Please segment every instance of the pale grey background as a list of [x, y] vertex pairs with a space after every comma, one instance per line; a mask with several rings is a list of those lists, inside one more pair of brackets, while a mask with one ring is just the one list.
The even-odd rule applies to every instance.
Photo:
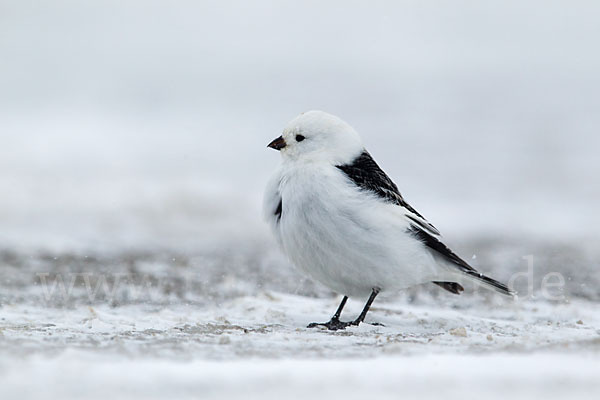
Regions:
[[[269, 280], [274, 267], [283, 281], [294, 274], [274, 249], [260, 215], [262, 189], [279, 156], [265, 147], [297, 113], [318, 108], [339, 115], [356, 127], [370, 150], [415, 208], [429, 218], [466, 257], [479, 254], [478, 265], [504, 279], [525, 266], [522, 255], [533, 254], [545, 270], [562, 270], [575, 279], [597, 279], [600, 184], [599, 180], [600, 70], [598, 3], [581, 1], [460, 1], [290, 2], [268, 1], [0, 1], [0, 246], [5, 255], [5, 273], [15, 260], [46, 254], [50, 260], [65, 254], [100, 257], [99, 267], [118, 264], [122, 254], [178, 254], [185, 258], [200, 254], [239, 254], [243, 262], [226, 262], [224, 268], [243, 279]], [[200, 260], [197, 269], [215, 271]], [[250, 264], [263, 271], [257, 278]]]

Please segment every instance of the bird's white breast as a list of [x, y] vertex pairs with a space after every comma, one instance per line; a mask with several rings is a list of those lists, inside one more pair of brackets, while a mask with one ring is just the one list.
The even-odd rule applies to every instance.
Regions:
[[[375, 286], [383, 290], [404, 288], [433, 280], [439, 271], [431, 255], [423, 250], [423, 245], [405, 232], [408, 226], [400, 207], [380, 201], [375, 196], [360, 190], [335, 166], [318, 163], [296, 163], [283, 164], [270, 183], [265, 196], [265, 214], [279, 243], [291, 261], [301, 270], [338, 293], [351, 296], [367, 296]], [[275, 214], [280, 198], [282, 202], [282, 211], [280, 220]]]

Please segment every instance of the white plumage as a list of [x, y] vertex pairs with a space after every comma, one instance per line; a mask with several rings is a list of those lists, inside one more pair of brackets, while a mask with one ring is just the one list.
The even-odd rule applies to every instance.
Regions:
[[[468, 272], [451, 257], [455, 257], [473, 270], [439, 241], [437, 230], [405, 202], [395, 186], [368, 155], [357, 132], [341, 119], [320, 111], [302, 113], [288, 124], [281, 137], [274, 140], [269, 146], [281, 151], [282, 162], [267, 186], [264, 204], [264, 214], [278, 242], [293, 264], [312, 278], [343, 295], [364, 297], [375, 291], [395, 291], [428, 282], [460, 282], [470, 278], [483, 284], [485, 279], [496, 282], [477, 273]], [[442, 248], [434, 249], [439, 244], [451, 253], [450, 260]]]

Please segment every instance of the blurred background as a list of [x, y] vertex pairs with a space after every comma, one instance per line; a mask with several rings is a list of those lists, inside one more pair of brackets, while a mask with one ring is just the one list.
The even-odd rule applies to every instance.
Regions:
[[598, 282], [600, 217], [600, 156], [600, 68], [598, 4], [592, 1], [451, 1], [170, 1], [0, 1], [0, 247], [4, 303], [23, 298], [21, 289], [37, 280], [32, 271], [143, 271], [170, 279], [182, 268], [199, 274], [197, 299], [206, 298], [206, 292], [248, 294], [260, 288], [303, 293], [327, 292], [316, 285], [298, 289], [296, 273], [276, 249], [261, 216], [262, 191], [280, 156], [266, 146], [294, 115], [317, 108], [338, 115], [356, 128], [383, 169], [394, 179], [409, 202], [437, 226], [464, 257], [476, 256], [474, 264], [502, 280], [527, 268], [523, 256], [532, 255], [540, 272], [558, 271], [566, 275], [569, 295], [597, 298], [598, 292], [583, 283]]

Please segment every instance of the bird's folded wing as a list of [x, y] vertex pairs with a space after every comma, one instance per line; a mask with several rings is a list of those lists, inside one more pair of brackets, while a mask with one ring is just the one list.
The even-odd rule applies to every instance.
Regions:
[[419, 213], [404, 200], [396, 185], [385, 173], [378, 165], [366, 150], [351, 163], [344, 165], [336, 166], [345, 173], [348, 178], [362, 190], [368, 191], [377, 196], [383, 201], [395, 204], [403, 208], [405, 217], [408, 219], [410, 232], [430, 249], [463, 271], [475, 271], [469, 264], [458, 256], [439, 239], [440, 232]]
[[[395, 204], [402, 208], [409, 223], [408, 232], [421, 242], [435, 255], [439, 256], [459, 271], [471, 277], [480, 283], [507, 295], [516, 294], [505, 285], [478, 272], [450, 249], [440, 240], [440, 232], [404, 200], [393, 182], [381, 169], [366, 150], [351, 163], [337, 166], [361, 190], [367, 191], [375, 195], [382, 201]], [[458, 292], [463, 287], [454, 282], [433, 282], [451, 291]]]
[[395, 204], [403, 208], [405, 215], [409, 220], [411, 225], [415, 225], [432, 235], [439, 236], [440, 232], [404, 200], [396, 185], [378, 165], [365, 149], [352, 163], [337, 166], [349, 179], [361, 189], [370, 192], [378, 197], [383, 201]]

